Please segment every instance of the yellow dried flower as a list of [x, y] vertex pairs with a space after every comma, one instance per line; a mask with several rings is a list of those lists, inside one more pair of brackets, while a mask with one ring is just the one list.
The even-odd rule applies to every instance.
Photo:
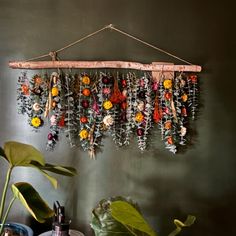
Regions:
[[33, 117], [31, 120], [31, 124], [32, 126], [37, 128], [38, 127], [42, 124], [41, 119], [38, 117]]
[[108, 100], [104, 102], [103, 105], [104, 109], [108, 110], [112, 108], [113, 106], [112, 102]]
[[172, 80], [170, 79], [166, 79], [165, 81], [164, 79], [163, 85], [165, 89], [170, 89], [172, 86]]
[[51, 91], [53, 97], [54, 96], [58, 96], [59, 92], [59, 91], [58, 87], [53, 87]]
[[144, 120], [144, 114], [143, 116], [142, 112], [137, 112], [135, 116], [135, 120], [140, 123]]
[[82, 79], [82, 83], [85, 85], [89, 85], [90, 83], [90, 78], [87, 76], [83, 76]]
[[81, 139], [85, 139], [88, 138], [89, 133], [88, 132], [86, 129], [82, 129], [79, 134], [79, 135]]

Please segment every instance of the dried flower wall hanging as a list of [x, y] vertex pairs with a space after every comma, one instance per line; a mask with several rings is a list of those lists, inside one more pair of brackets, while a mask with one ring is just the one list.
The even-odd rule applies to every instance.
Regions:
[[143, 151], [147, 148], [149, 140], [155, 138], [152, 134], [152, 129], [158, 126], [161, 132], [163, 141], [166, 148], [174, 154], [181, 146], [187, 144], [188, 126], [189, 118], [194, 119], [197, 111], [197, 100], [198, 88], [196, 75], [183, 73], [177, 73], [170, 78], [163, 73], [157, 83], [149, 72], [137, 75], [135, 72], [120, 73], [116, 72], [101, 72], [88, 75], [86, 73], [76, 74], [59, 74], [55, 71], [49, 75], [40, 76], [35, 74], [30, 80], [24, 72], [18, 82], [18, 107], [20, 113], [28, 115], [32, 127], [38, 130], [44, 124], [48, 122], [50, 129], [47, 138], [47, 145], [48, 149], [53, 150], [59, 140], [60, 133], [65, 132], [71, 146], [79, 146], [85, 151], [89, 152], [90, 157], [94, 158], [97, 150], [101, 148], [102, 140], [107, 134], [111, 136], [115, 144], [119, 147], [129, 145], [131, 140], [136, 136], [138, 148]]

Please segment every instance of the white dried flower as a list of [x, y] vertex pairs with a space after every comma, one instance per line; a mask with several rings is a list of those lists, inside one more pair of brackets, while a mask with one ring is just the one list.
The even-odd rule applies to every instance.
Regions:
[[180, 136], [182, 136], [182, 137], [186, 135], [187, 129], [186, 127], [182, 126], [180, 132]]
[[50, 119], [51, 125], [56, 125], [57, 123], [57, 119], [55, 115], [52, 115]]
[[33, 110], [37, 112], [37, 111], [41, 110], [39, 109], [41, 108], [39, 103], [34, 103], [33, 106]]
[[103, 119], [103, 123], [107, 126], [111, 126], [114, 122], [114, 120], [112, 116], [110, 115], [106, 115]]
[[128, 92], [125, 88], [122, 92], [123, 96], [126, 97], [127, 97], [127, 92]]
[[184, 87], [186, 85], [186, 81], [182, 79], [180, 81], [180, 87]]
[[144, 102], [142, 101], [140, 101], [137, 106], [137, 108], [139, 111], [143, 111], [144, 109]]

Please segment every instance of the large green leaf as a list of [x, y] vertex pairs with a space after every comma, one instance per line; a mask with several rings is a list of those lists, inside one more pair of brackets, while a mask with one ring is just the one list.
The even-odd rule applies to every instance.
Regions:
[[54, 187], [55, 188], [57, 188], [57, 182], [56, 178], [53, 177], [46, 172], [47, 171], [61, 175], [68, 176], [75, 176], [77, 173], [76, 169], [72, 167], [68, 167], [64, 166], [54, 165], [46, 163], [44, 166], [34, 161], [33, 160], [30, 164], [30, 166], [39, 170], [51, 183]]
[[21, 202], [35, 219], [39, 222], [41, 223], [45, 222], [46, 219], [52, 217], [54, 214], [54, 212], [40, 196], [38, 192], [29, 184], [25, 182], [20, 182], [12, 185], [12, 191], [15, 197], [21, 201]]
[[151, 236], [157, 236], [156, 232], [155, 232], [145, 220], [142, 216], [133, 206], [126, 202], [122, 201], [115, 201], [113, 202], [112, 202], [110, 207], [111, 209], [111, 213], [112, 217], [116, 219], [119, 222], [127, 227], [130, 231], [135, 233], [135, 231], [133, 230], [137, 230]]
[[51, 183], [55, 189], [58, 187], [58, 183], [57, 179], [51, 176], [46, 172], [40, 169], [41, 168], [36, 168], [51, 182]]
[[37, 162], [33, 161], [32, 160], [30, 164], [34, 167], [36, 167], [41, 170], [46, 171], [52, 172], [60, 175], [69, 176], [73, 176], [77, 175], [77, 172], [75, 168], [71, 167], [63, 166], [59, 165], [55, 165], [47, 163], [46, 163], [43, 165], [42, 165]]
[[14, 166], [27, 166], [33, 161], [40, 163], [42, 165], [46, 164], [43, 156], [40, 151], [33, 147], [33, 146], [26, 144], [25, 144], [18, 142], [13, 141], [9, 141], [4, 144], [4, 150], [6, 158], [11, 165]]
[[[133, 234], [122, 224], [116, 220], [111, 216], [110, 205], [113, 200], [113, 199], [104, 199], [99, 202], [99, 204], [93, 209], [92, 213], [92, 217], [91, 226], [93, 228], [95, 235], [96, 236], [133, 236]], [[115, 199], [119, 199], [122, 197], [117, 197]], [[126, 200], [123, 198], [122, 198], [122, 199]]]
[[184, 223], [179, 220], [175, 219], [174, 222], [175, 226], [176, 224], [176, 229], [167, 236], [175, 236], [181, 232], [182, 228], [191, 226], [194, 222], [195, 222], [196, 218], [197, 217], [190, 215], [189, 214], [185, 222]]

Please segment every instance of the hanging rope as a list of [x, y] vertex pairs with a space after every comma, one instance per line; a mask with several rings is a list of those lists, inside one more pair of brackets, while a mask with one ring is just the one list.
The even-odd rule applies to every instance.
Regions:
[[153, 45], [138, 38], [123, 31], [116, 28], [112, 25], [112, 24], [108, 27], [122, 34], [139, 42], [154, 49], [159, 51], [174, 58], [186, 63], [190, 65], [194, 65], [192, 63], [185, 60], [179, 57], [164, 50]]
[[[59, 51], [60, 52], [73, 46], [103, 31], [107, 29], [115, 30], [117, 32], [135, 40], [147, 46], [152, 48], [169, 56], [173, 58], [177, 59], [190, 65], [194, 65], [192, 63], [177, 56], [171, 53], [153, 45], [136, 37], [121, 30], [115, 27], [111, 24], [110, 24], [98, 30], [83, 37], [61, 48], [53, 52], [55, 56]], [[51, 52], [47, 54], [46, 54], [25, 60], [26, 62], [35, 60], [50, 56], [51, 58], [52, 56], [52, 52]], [[55, 57], [54, 58], [51, 59], [55, 59]]]

